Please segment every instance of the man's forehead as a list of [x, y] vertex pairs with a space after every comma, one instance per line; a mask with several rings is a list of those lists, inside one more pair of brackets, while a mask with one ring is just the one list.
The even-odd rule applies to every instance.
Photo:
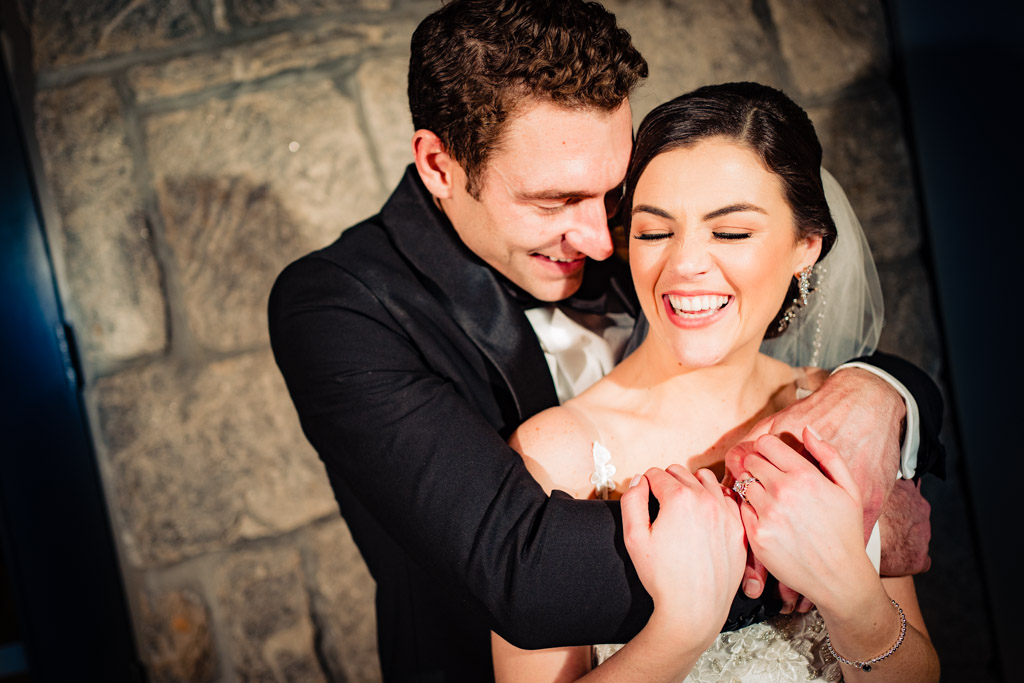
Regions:
[[624, 177], [632, 145], [632, 126], [628, 100], [612, 112], [591, 108], [569, 108], [545, 102], [535, 103], [508, 123], [499, 145], [491, 155], [484, 172], [519, 195], [551, 198], [602, 193], [620, 183]]

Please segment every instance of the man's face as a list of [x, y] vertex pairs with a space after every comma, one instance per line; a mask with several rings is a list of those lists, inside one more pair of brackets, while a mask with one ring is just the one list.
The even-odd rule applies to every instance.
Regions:
[[628, 164], [632, 142], [631, 111], [627, 100], [610, 113], [591, 109], [571, 110], [546, 102], [527, 103], [521, 113], [508, 122], [498, 146], [488, 160], [481, 177], [479, 199], [474, 198], [465, 191], [465, 174], [455, 165], [452, 196], [441, 200], [441, 205], [463, 242], [479, 257], [518, 286], [542, 301], [558, 301], [571, 295], [581, 286], [585, 257], [602, 260], [612, 255], [612, 245], [607, 222], [606, 196], [617, 197]]

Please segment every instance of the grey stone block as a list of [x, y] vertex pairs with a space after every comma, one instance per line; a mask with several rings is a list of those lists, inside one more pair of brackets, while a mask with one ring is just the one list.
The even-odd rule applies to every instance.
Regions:
[[239, 540], [275, 535], [338, 512], [323, 467], [302, 434], [285, 386], [268, 352], [224, 360], [202, 368], [185, 369], [162, 362], [99, 380], [91, 393], [100, 417], [99, 430], [113, 506], [129, 563], [142, 568], [171, 563], [206, 552], [225, 548]]
[[32, 36], [37, 71], [87, 61], [108, 56], [177, 44], [200, 35], [203, 30], [201, 20], [189, 0], [162, 0], [158, 2], [140, 2], [133, 0], [100, 0], [85, 2], [68, 2], [61, 0], [36, 0], [33, 4]]
[[246, 681], [292, 681], [313, 682], [326, 680], [317, 658], [315, 648], [315, 629], [310, 614], [310, 606], [303, 579], [299, 553], [295, 548], [277, 547], [236, 553], [227, 557], [216, 571], [217, 599], [232, 653], [231, 665], [238, 679]]
[[242, 25], [246, 26], [284, 19], [358, 9], [385, 11], [391, 8], [392, 0], [224, 0], [231, 15]]
[[888, 69], [888, 42], [883, 8], [879, 0], [853, 0], [841, 2], [826, 0], [769, 0], [771, 14], [778, 32], [780, 48], [796, 86], [805, 95], [820, 95], [836, 91], [872, 73], [881, 73]]
[[916, 257], [897, 263], [879, 265], [879, 273], [885, 306], [885, 323], [879, 343], [879, 349], [896, 354], [918, 365], [933, 377], [937, 377], [941, 368], [941, 342], [932, 299], [931, 284], [924, 268]]
[[751, 9], [749, 0], [632, 2], [628, 0], [613, 0], [603, 4], [615, 14], [621, 26], [629, 30], [637, 47], [648, 61], [650, 76], [632, 99], [634, 120], [637, 124], [646, 113], [659, 104], [702, 85], [739, 80], [752, 80], [776, 86], [779, 81], [774, 65], [774, 54], [769, 40]]
[[882, 262], [901, 258], [916, 251], [920, 243], [920, 227], [908, 149], [904, 140], [898, 103], [892, 93], [887, 92], [839, 102], [827, 108], [809, 110], [824, 151], [824, 164], [842, 184], [863, 226], [876, 261]]
[[381, 169], [385, 186], [390, 188], [396, 186], [403, 175], [407, 165], [413, 162], [411, 141], [414, 130], [408, 104], [407, 87], [408, 57], [396, 56], [370, 60], [363, 64], [356, 75], [361, 101], [370, 135]]
[[332, 680], [370, 682], [382, 680], [376, 645], [375, 584], [344, 522], [339, 519], [310, 530], [306, 538], [307, 552], [307, 571], [310, 581], [313, 613], [319, 628], [322, 653]]
[[256, 80], [285, 71], [306, 69], [344, 57], [358, 54], [361, 50], [397, 42], [408, 45], [408, 34], [399, 39], [389, 27], [348, 22], [326, 22], [310, 29], [281, 32], [259, 40], [226, 47], [217, 51], [186, 55], [160, 63], [139, 65], [128, 70], [128, 80], [141, 103], [157, 98], [171, 97], [218, 86]]
[[213, 680], [215, 668], [214, 651], [209, 621], [209, 608], [199, 596], [187, 590], [165, 592], [157, 596], [144, 595], [141, 600], [141, 612], [139, 621], [140, 641], [140, 653], [146, 665], [149, 680], [155, 683], [170, 683], [176, 681], [191, 681], [199, 683]]
[[228, 101], [213, 99], [195, 108], [150, 118], [147, 123], [150, 159], [169, 245], [181, 284], [188, 324], [203, 345], [222, 350], [245, 349], [268, 344], [266, 302], [273, 280], [288, 262], [335, 239], [344, 228], [378, 211], [385, 195], [376, 177], [353, 101], [340, 95], [330, 81], [319, 81], [267, 91], [249, 93]]
[[37, 131], [45, 173], [61, 219], [61, 231], [50, 231], [59, 238], [54, 246], [55, 258], [62, 260], [71, 291], [69, 308], [79, 334], [79, 344], [88, 365], [95, 365], [95, 361], [117, 361], [162, 351], [166, 342], [166, 312], [157, 262], [151, 250], [142, 201], [132, 179], [134, 164], [119, 98], [108, 79], [86, 79], [66, 88], [39, 92], [35, 105]]

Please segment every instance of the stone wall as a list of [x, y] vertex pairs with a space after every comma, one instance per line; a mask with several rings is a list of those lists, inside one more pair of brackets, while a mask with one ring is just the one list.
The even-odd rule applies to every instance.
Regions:
[[[37, 78], [36, 131], [59, 222], [48, 225], [62, 295], [78, 336], [87, 376], [87, 401], [143, 659], [153, 680], [373, 680], [380, 677], [375, 658], [371, 580], [338, 513], [321, 465], [304, 438], [268, 347], [265, 307], [272, 280], [288, 261], [332, 241], [342, 228], [376, 212], [410, 160], [411, 127], [404, 92], [409, 38], [417, 22], [437, 3], [398, 0], [106, 0], [93, 2], [23, 1], [31, 20]], [[879, 0], [840, 3], [818, 0], [616, 0], [608, 2], [650, 62], [652, 76], [633, 102], [636, 121], [657, 103], [704, 83], [754, 79], [783, 88], [810, 110], [826, 151], [826, 164], [846, 187], [878, 259], [889, 314], [882, 344], [938, 374], [940, 350], [921, 253], [921, 233], [897, 98], [888, 84], [890, 66], [884, 17]]]

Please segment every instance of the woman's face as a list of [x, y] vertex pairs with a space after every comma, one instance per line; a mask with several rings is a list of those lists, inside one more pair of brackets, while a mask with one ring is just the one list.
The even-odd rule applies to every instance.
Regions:
[[724, 138], [716, 137], [654, 157], [641, 175], [634, 193], [630, 237], [630, 264], [637, 293], [652, 330], [685, 368], [709, 367], [735, 357], [737, 351], [757, 352], [767, 327], [778, 312], [794, 274], [815, 262], [821, 246], [820, 236], [798, 240], [790, 207], [784, 197], [780, 178], [766, 169], [753, 151]]

